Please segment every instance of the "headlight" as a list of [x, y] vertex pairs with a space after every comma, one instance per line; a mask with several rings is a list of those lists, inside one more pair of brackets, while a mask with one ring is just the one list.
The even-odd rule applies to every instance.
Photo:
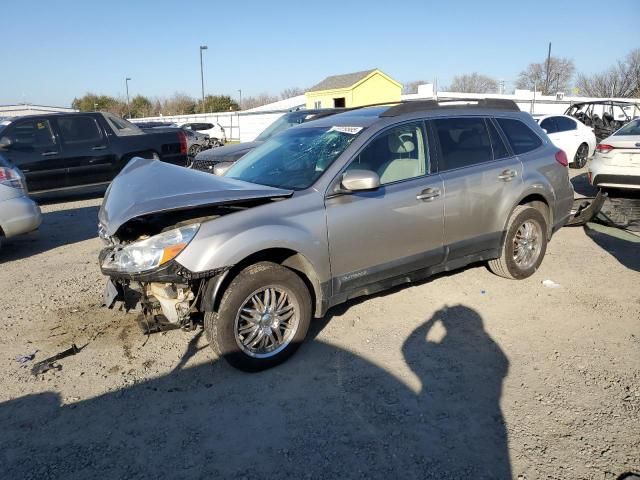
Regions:
[[188, 244], [192, 240], [199, 228], [200, 224], [192, 224], [187, 226], [171, 230], [131, 244], [113, 252], [104, 259], [102, 269], [131, 273], [138, 273], [151, 270], [175, 258]]

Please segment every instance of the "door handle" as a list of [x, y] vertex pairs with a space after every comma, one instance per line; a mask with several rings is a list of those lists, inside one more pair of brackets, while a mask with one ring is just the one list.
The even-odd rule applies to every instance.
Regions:
[[104, 150], [108, 147], [104, 146], [95, 146], [91, 149], [95, 151], [102, 150]]
[[517, 176], [517, 172], [513, 170], [507, 169], [502, 172], [497, 178], [503, 181], [510, 181], [516, 177]]
[[49, 152], [44, 152], [40, 155], [43, 156], [51, 156], [56, 155], [60, 152], [54, 151], [47, 151]]
[[435, 198], [439, 197], [441, 193], [439, 189], [431, 188], [427, 188], [417, 195], [416, 198], [418, 200], [429, 201], [433, 201]]

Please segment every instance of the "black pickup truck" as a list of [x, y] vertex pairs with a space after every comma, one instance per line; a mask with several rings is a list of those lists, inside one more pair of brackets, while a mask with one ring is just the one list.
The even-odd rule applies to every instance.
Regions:
[[0, 155], [24, 172], [30, 193], [42, 193], [59, 190], [106, 186], [133, 157], [153, 158], [170, 163], [184, 166], [187, 162], [187, 140], [185, 134], [179, 129], [156, 131], [143, 130], [129, 122], [110, 113], [61, 113], [10, 118], [0, 121]]

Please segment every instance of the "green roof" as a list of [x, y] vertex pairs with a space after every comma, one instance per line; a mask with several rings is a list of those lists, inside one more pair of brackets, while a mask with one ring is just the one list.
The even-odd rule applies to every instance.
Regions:
[[345, 88], [349, 88], [368, 76], [378, 69], [371, 69], [369, 70], [339, 75], [330, 76], [308, 90], [310, 92]]

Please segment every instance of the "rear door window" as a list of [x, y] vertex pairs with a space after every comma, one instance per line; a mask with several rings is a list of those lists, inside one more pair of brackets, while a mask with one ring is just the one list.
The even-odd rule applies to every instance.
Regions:
[[471, 166], [493, 160], [492, 144], [484, 117], [453, 117], [455, 118], [437, 119], [433, 121], [440, 147], [440, 159], [439, 166], [441, 171], [449, 170]]
[[57, 122], [61, 138], [63, 143], [69, 145], [100, 142], [102, 139], [102, 133], [95, 119], [87, 116], [74, 116], [70, 117], [57, 118]]
[[505, 134], [515, 154], [524, 154], [536, 149], [542, 145], [542, 140], [526, 125], [521, 121], [513, 119], [500, 118], [496, 120]]
[[558, 128], [558, 132], [561, 132], [575, 130], [577, 129], [577, 125], [575, 121], [566, 117], [558, 116], [559, 117], [554, 117], [556, 124]]
[[506, 146], [503, 140], [495, 126], [491, 120], [487, 119], [487, 124], [490, 136], [493, 153], [493, 159], [496, 160], [509, 157], [511, 155]]

